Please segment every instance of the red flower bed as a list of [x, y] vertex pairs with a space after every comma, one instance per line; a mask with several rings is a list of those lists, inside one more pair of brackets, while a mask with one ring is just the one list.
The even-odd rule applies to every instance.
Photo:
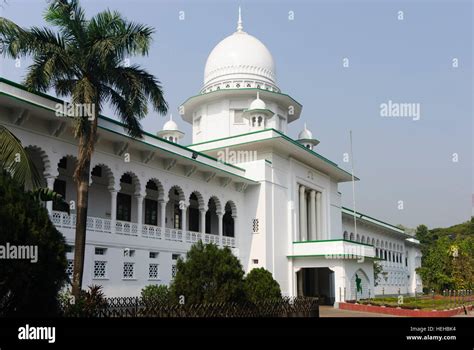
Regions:
[[[348, 303], [339, 303], [339, 308], [345, 310], [367, 312], [383, 314], [387, 314], [399, 316], [412, 317], [450, 317], [459, 314], [464, 313], [464, 308], [460, 307], [450, 310], [416, 310], [388, 307], [384, 307], [372, 305], [367, 305]], [[473, 310], [473, 306], [468, 306], [467, 309], [469, 310]]]

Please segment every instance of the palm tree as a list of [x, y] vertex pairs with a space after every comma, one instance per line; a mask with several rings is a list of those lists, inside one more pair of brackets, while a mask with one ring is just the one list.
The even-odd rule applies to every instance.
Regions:
[[13, 176], [16, 182], [24, 186], [25, 190], [30, 191], [38, 201], [53, 201], [61, 210], [69, 212], [69, 205], [64, 200], [61, 195], [46, 187], [42, 187], [42, 178], [33, 160], [27, 150], [23, 148], [21, 141], [9, 130], [4, 126], [0, 124], [0, 168], [7, 171], [7, 173]]
[[41, 186], [41, 177], [33, 161], [28, 152], [24, 149], [20, 140], [9, 130], [4, 126], [0, 124], [0, 168], [4, 169], [9, 173], [14, 175], [16, 181], [24, 186], [28, 189], [39, 189]]
[[74, 174], [77, 193], [77, 219], [75, 237], [74, 271], [72, 292], [77, 298], [82, 288], [82, 282], [86, 234], [87, 207], [91, 159], [96, 141], [98, 117], [105, 103], [109, 103], [126, 126], [128, 134], [133, 137], [142, 137], [142, 130], [140, 120], [148, 113], [148, 102], [159, 114], [166, 114], [167, 108], [160, 83], [155, 77], [137, 65], [127, 65], [125, 59], [134, 55], [147, 55], [151, 42], [154, 29], [144, 25], [127, 21], [120, 13], [107, 10], [100, 13], [88, 20], [77, 0], [55, 0], [48, 7], [44, 16], [46, 22], [58, 28], [57, 33], [46, 27], [22, 28], [6, 18], [0, 18], [0, 41], [4, 46], [4, 54], [10, 57], [32, 56], [33, 62], [28, 68], [24, 84], [31, 90], [46, 92], [53, 88], [58, 96], [70, 98], [72, 106], [86, 106], [91, 113], [76, 113], [73, 117], [75, 123], [74, 134], [78, 144], [78, 159]]

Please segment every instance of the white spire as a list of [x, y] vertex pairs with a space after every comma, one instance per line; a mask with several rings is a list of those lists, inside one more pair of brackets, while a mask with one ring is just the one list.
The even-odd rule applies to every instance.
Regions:
[[239, 14], [238, 19], [237, 32], [243, 32], [243, 27], [241, 13], [241, 8], [239, 5]]

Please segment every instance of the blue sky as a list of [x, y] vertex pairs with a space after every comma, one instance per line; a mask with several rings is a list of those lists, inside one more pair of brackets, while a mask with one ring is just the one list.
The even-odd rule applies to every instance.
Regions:
[[[342, 162], [344, 153], [349, 152], [349, 130], [353, 130], [355, 171], [361, 180], [356, 185], [357, 210], [392, 223], [413, 227], [422, 223], [432, 227], [452, 225], [467, 220], [471, 214], [473, 147], [472, 101], [473, 97], [472, 73], [473, 7], [470, 1], [212, 1], [101, 0], [103, 1], [81, 1], [89, 16], [107, 8], [119, 11], [131, 20], [156, 27], [154, 42], [148, 57], [131, 59], [131, 63], [139, 63], [162, 81], [171, 112], [177, 117], [177, 108], [187, 98], [197, 94], [202, 86], [205, 61], [212, 48], [223, 38], [235, 31], [238, 5], [242, 6], [244, 30], [260, 39], [271, 50], [276, 63], [278, 84], [281, 90], [304, 105], [301, 119], [291, 124], [288, 135], [295, 138], [305, 122], [321, 142], [315, 150], [349, 170], [350, 164]], [[1, 10], [4, 16], [23, 26], [44, 25], [42, 15], [47, 1], [8, 0]], [[389, 101], [404, 103], [420, 103], [421, 117], [417, 122], [407, 118], [384, 118], [379, 115], [380, 104]], [[21, 83], [28, 61], [16, 69], [13, 60], [1, 60], [0, 75]], [[153, 133], [159, 130], [167, 119], [151, 113], [143, 122], [144, 129]], [[351, 184], [340, 185], [344, 206], [352, 207]], [[180, 125], [189, 136], [191, 128], [181, 120]], [[459, 68], [452, 68], [453, 58], [459, 59]], [[404, 11], [404, 21], [398, 21], [398, 11]], [[342, 61], [347, 56], [350, 66], [344, 69]], [[453, 153], [458, 153], [459, 162], [452, 162]], [[294, 20], [288, 20], [289, 11], [294, 11]], [[184, 11], [185, 19], [179, 20], [180, 11]], [[113, 113], [106, 109], [104, 114], [113, 117]], [[192, 143], [188, 135], [183, 144]], [[399, 201], [403, 201], [403, 210], [399, 210]]]

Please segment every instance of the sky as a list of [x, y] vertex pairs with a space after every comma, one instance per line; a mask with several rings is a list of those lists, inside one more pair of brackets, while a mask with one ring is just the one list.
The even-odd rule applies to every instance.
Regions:
[[[278, 87], [303, 105], [301, 118], [289, 125], [288, 136], [295, 138], [305, 123], [321, 143], [314, 150], [348, 170], [352, 167], [343, 157], [350, 152], [349, 130], [353, 135], [354, 172], [361, 180], [355, 183], [356, 210], [390, 223], [413, 227], [424, 223], [430, 228], [448, 226], [468, 220], [472, 212], [474, 180], [471, 166], [474, 162], [473, 141], [473, 1], [394, 1], [387, 0], [369, 1], [272, 1], [268, 0], [228, 1], [95, 0], [81, 2], [88, 17], [108, 8], [122, 13], [127, 19], [152, 26], [156, 31], [148, 57], [130, 57], [130, 63], [141, 65], [162, 82], [166, 99], [180, 127], [187, 134], [182, 144], [191, 144], [191, 127], [178, 117], [178, 107], [189, 97], [198, 94], [203, 83], [204, 66], [209, 53], [218, 42], [236, 30], [238, 6], [242, 7], [244, 30], [261, 40], [273, 55], [276, 65]], [[42, 15], [46, 6], [46, 0], [7, 0], [0, 9], [0, 14], [22, 26], [45, 25]], [[21, 60], [18, 68], [12, 59], [0, 59], [0, 75], [16, 82], [23, 82], [29, 60]], [[388, 117], [381, 114], [381, 104], [410, 103], [419, 108], [419, 117]], [[154, 133], [161, 129], [167, 118], [151, 112], [142, 122], [145, 130]], [[352, 184], [340, 184], [344, 206], [353, 207]], [[114, 118], [113, 112], [107, 107], [103, 114]]]

